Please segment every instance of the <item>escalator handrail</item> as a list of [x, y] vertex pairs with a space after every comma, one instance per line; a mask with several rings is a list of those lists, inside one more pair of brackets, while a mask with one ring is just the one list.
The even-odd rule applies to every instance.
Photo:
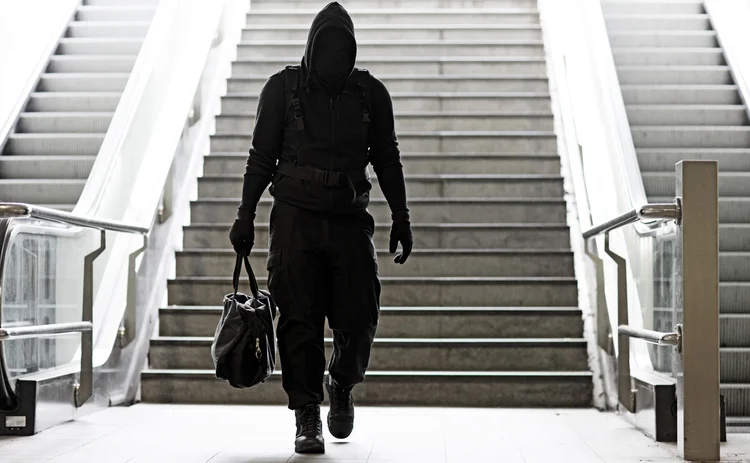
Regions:
[[0, 218], [29, 218], [42, 220], [93, 229], [144, 235], [148, 234], [150, 229], [146, 227], [128, 224], [118, 221], [100, 219], [96, 219], [40, 206], [22, 203], [3, 203], [0, 203]]

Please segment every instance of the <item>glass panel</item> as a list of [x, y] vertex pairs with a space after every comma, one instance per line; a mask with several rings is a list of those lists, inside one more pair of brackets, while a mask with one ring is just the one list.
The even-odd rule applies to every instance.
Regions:
[[[630, 299], [630, 325], [636, 327], [640, 325], [646, 329], [662, 332], [673, 332], [675, 326], [674, 309], [674, 295], [676, 274], [675, 265], [676, 227], [674, 223], [666, 223], [647, 234], [639, 235], [634, 227], [628, 227], [626, 234], [636, 251], [630, 255], [629, 263], [637, 287], [637, 300]], [[673, 346], [660, 346], [635, 340], [631, 344], [632, 368], [671, 376], [672, 366], [676, 354]], [[633, 316], [641, 319], [633, 320]]]
[[[85, 253], [80, 239], [86, 233], [77, 233], [74, 229], [44, 230], [35, 227], [33, 221], [15, 221], [16, 233], [9, 244], [2, 281], [2, 327], [19, 327], [82, 321], [83, 260]], [[5, 341], [5, 355], [11, 378], [61, 367], [75, 360], [80, 344], [80, 333], [42, 338]], [[49, 234], [57, 230], [61, 234]]]

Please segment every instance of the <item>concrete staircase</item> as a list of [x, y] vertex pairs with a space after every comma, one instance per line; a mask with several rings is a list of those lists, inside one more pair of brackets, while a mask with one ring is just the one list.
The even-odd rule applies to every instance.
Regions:
[[78, 8], [38, 84], [7, 143], [0, 157], [0, 199], [5, 201], [34, 203], [71, 211], [79, 198], [101, 145], [155, 11], [158, 0], [84, 0]]
[[[406, 266], [395, 265], [385, 251], [380, 251], [380, 266], [383, 283], [382, 316], [367, 381], [356, 390], [357, 403], [460, 406], [588, 406], [591, 402], [592, 388], [572, 260], [539, 20], [534, 0], [462, 1], [382, 1], [344, 2], [354, 17], [359, 43], [359, 63], [384, 80], [393, 95], [416, 241], [414, 253]], [[326, 2], [254, 0], [217, 126], [192, 211], [192, 224], [184, 230], [184, 251], [177, 255], [177, 278], [169, 282], [169, 306], [161, 309], [158, 336], [152, 340], [148, 370], [142, 374], [142, 399], [148, 402], [179, 403], [286, 403], [278, 374], [269, 382], [251, 390], [237, 391], [214, 379], [209, 345], [219, 317], [221, 296], [230, 291], [234, 256], [226, 238], [238, 204], [259, 90], [267, 78], [285, 65], [299, 62], [312, 15]], [[270, 199], [267, 194], [259, 204], [253, 265], [264, 285]], [[386, 249], [391, 216], [377, 184], [370, 209], [377, 222], [376, 247]]]
[[674, 196], [674, 164], [683, 159], [707, 159], [720, 161], [720, 268], [722, 393], [727, 400], [728, 425], [750, 425], [750, 128], [747, 109], [742, 101], [708, 16], [700, 0], [671, 1], [603, 0], [603, 7], [618, 74], [647, 195], [653, 201], [665, 201]]

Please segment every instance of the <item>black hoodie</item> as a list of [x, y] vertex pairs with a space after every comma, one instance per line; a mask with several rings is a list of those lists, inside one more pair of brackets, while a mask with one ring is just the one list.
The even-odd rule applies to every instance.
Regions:
[[[362, 123], [362, 106], [351, 75], [356, 57], [356, 43], [353, 23], [350, 16], [342, 6], [334, 2], [327, 6], [315, 17], [310, 30], [299, 76], [299, 97], [304, 118], [305, 132], [298, 132], [290, 97], [291, 89], [286, 86], [287, 70], [277, 73], [267, 81], [260, 94], [253, 136], [245, 173], [242, 200], [238, 214], [238, 218], [252, 218], [262, 193], [273, 179], [271, 193], [277, 200], [315, 211], [338, 214], [367, 209], [371, 183], [365, 180], [355, 185], [356, 197], [353, 202], [351, 189], [344, 187], [328, 187], [315, 183], [276, 174], [278, 160], [295, 162], [299, 165], [336, 172], [363, 169], [370, 163], [373, 167], [392, 212], [399, 215], [408, 214], [403, 172], [395, 129], [392, 102], [389, 92], [380, 80], [371, 77], [368, 84], [370, 124]], [[330, 28], [336, 28], [350, 36], [351, 68], [346, 74], [347, 80], [341, 92], [312, 71], [318, 51], [316, 46], [322, 32]]]

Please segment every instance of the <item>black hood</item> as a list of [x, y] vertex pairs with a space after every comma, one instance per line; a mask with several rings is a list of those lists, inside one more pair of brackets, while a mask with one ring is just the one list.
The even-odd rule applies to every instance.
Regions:
[[349, 37], [351, 41], [351, 57], [349, 69], [346, 70], [344, 83], [352, 73], [356, 59], [357, 49], [353, 22], [349, 14], [344, 7], [337, 2], [332, 2], [322, 9], [316, 16], [313, 21], [309, 31], [305, 52], [302, 62], [302, 67], [306, 71], [308, 78], [308, 82], [315, 78], [313, 68], [314, 59], [316, 52], [316, 44], [323, 31], [330, 29], [338, 29], [340, 33], [342, 32], [344, 37]]

